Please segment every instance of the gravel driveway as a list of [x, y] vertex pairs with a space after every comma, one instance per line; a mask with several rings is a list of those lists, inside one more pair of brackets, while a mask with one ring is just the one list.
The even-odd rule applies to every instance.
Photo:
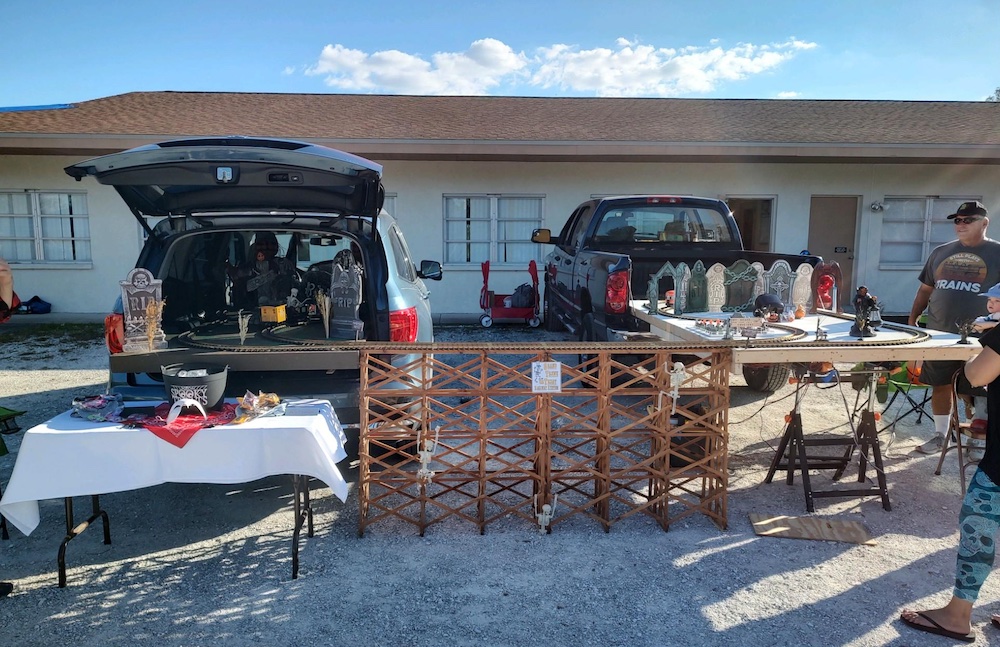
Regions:
[[[414, 529], [389, 522], [373, 525], [358, 539], [357, 470], [341, 464], [353, 492], [343, 504], [320, 482], [312, 481], [317, 536], [302, 543], [300, 579], [290, 581], [291, 483], [283, 476], [241, 485], [167, 485], [101, 496], [111, 516], [113, 544], [104, 546], [96, 530], [69, 544], [69, 587], [56, 588], [56, 551], [65, 531], [61, 500], [43, 501], [40, 526], [28, 537], [13, 529], [11, 540], [0, 543], [0, 578], [16, 583], [15, 594], [0, 602], [0, 633], [10, 645], [92, 644], [161, 647], [175, 645], [703, 645], [944, 645], [947, 640], [906, 629], [896, 619], [903, 606], [944, 604], [950, 594], [960, 496], [954, 456], [949, 457], [942, 477], [932, 476], [937, 459], [911, 452], [932, 433], [930, 421], [915, 425], [911, 416], [883, 441], [893, 510], [886, 513], [877, 498], [819, 498], [815, 517], [861, 522], [878, 545], [757, 537], [748, 518], [749, 513], [806, 515], [801, 486], [762, 482], [792, 400], [790, 386], [767, 398], [733, 381], [730, 420], [729, 530], [721, 531], [703, 516], [688, 517], [663, 532], [649, 517], [633, 516], [604, 533], [596, 522], [582, 518], [562, 523], [546, 536], [516, 520], [493, 523], [482, 536], [470, 524], [438, 524], [420, 538]], [[0, 405], [30, 411], [20, 421], [30, 427], [66, 409], [74, 396], [101, 392], [106, 355], [95, 328], [93, 342], [50, 337], [0, 344]], [[853, 402], [854, 390], [834, 387], [809, 393], [804, 420], [807, 433], [831, 429], [844, 434], [845, 402]], [[440, 340], [560, 339], [560, 335], [523, 326], [497, 326], [487, 330], [475, 326], [440, 328]], [[988, 580], [973, 618], [980, 644], [1000, 644], [1000, 631], [989, 626], [989, 613], [1000, 611], [1000, 578]], [[6, 437], [13, 454], [0, 458], [0, 483], [7, 482], [20, 435]], [[829, 484], [830, 470], [814, 473], [816, 488]]]

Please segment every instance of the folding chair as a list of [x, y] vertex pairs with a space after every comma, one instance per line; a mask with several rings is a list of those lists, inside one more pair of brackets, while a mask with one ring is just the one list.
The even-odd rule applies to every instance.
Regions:
[[971, 427], [971, 423], [964, 421], [959, 413], [959, 408], [961, 400], [959, 390], [959, 380], [963, 373], [963, 369], [958, 369], [952, 379], [952, 405], [949, 426], [949, 432], [946, 434], [935, 475], [940, 475], [946, 455], [951, 449], [957, 449], [962, 495], [966, 493], [966, 469], [979, 465], [979, 460], [969, 458], [969, 452], [974, 447], [972, 440], [978, 441], [980, 449], [985, 445], [986, 431], [974, 431]]
[[889, 411], [898, 397], [902, 395], [905, 401], [901, 403], [901, 411], [883, 430], [887, 429], [894, 430], [897, 423], [911, 414], [916, 414], [918, 425], [925, 417], [933, 419], [927, 408], [930, 403], [933, 389], [920, 381], [920, 367], [915, 368], [904, 362], [899, 368], [889, 374], [887, 384], [887, 391], [891, 394], [883, 411]]

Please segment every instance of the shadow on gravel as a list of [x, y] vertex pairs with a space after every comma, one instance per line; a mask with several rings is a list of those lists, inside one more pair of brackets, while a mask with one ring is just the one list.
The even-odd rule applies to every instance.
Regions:
[[[258, 570], [265, 570], [286, 579], [290, 578], [291, 537], [294, 528], [293, 491], [290, 476], [274, 476], [243, 484], [185, 484], [169, 483], [136, 490], [100, 495], [101, 507], [108, 513], [112, 544], [105, 546], [99, 520], [67, 545], [68, 586], [73, 587], [86, 584], [89, 571], [116, 572], [131, 568], [142, 569], [141, 579], [157, 579], [156, 568], [158, 563], [219, 560], [218, 568], [231, 571], [243, 578]], [[63, 499], [40, 501], [41, 523], [29, 537], [12, 528], [10, 544], [4, 548], [22, 554], [23, 559], [10, 560], [18, 566], [3, 567], [5, 577], [27, 577], [44, 572], [55, 578], [57, 550], [66, 533]], [[310, 490], [314, 517], [341, 510], [344, 504], [334, 497], [322, 482], [310, 479]], [[80, 523], [90, 515], [90, 497], [76, 497], [74, 501], [75, 522]], [[304, 528], [300, 540], [300, 558], [304, 566], [311, 541]], [[267, 527], [277, 528], [272, 534], [255, 529], [247, 537], [247, 529], [267, 520]], [[328, 521], [316, 526], [317, 538], [329, 532]], [[175, 563], [176, 577], [190, 566]]]

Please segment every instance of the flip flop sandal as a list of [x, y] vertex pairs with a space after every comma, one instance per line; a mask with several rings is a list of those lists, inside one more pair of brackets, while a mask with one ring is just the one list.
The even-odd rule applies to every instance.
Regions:
[[[922, 631], [933, 634], [947, 637], [964, 642], [973, 642], [977, 639], [974, 632], [964, 634], [946, 629], [923, 612], [917, 612], [918, 616], [927, 622], [932, 624], [928, 625], [921, 624], [902, 616], [901, 619], [904, 623], [913, 628]], [[993, 620], [994, 624], [1000, 626], [1000, 622]]]

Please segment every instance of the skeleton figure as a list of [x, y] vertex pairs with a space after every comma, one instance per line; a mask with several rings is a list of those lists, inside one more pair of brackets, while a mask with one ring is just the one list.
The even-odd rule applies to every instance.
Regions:
[[276, 305], [285, 302], [294, 281], [294, 267], [292, 261], [279, 255], [279, 246], [277, 238], [272, 232], [260, 232], [256, 234], [252, 250], [252, 261], [242, 266], [230, 266], [227, 261], [227, 274], [234, 285], [233, 298], [237, 306]]

